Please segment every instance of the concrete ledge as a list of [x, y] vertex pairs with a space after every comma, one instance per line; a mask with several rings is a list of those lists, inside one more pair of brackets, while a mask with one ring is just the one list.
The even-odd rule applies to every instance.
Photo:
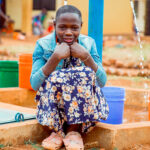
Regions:
[[48, 136], [48, 132], [46, 132], [42, 126], [38, 124], [36, 120], [29, 120], [31, 121], [26, 121], [18, 123], [12, 123], [0, 126], [0, 144], [6, 145], [9, 144], [14, 145], [23, 144], [30, 139], [32, 141], [39, 141], [43, 139], [47, 136]]
[[[0, 88], [0, 102], [3, 102], [11, 104], [33, 108], [37, 107], [36, 106], [35, 100], [34, 100], [36, 93], [35, 91], [26, 89], [18, 88]], [[145, 95], [148, 96], [148, 92], [150, 96], [150, 90], [137, 89], [133, 88], [125, 88], [126, 92], [126, 97], [125, 105], [127, 105], [139, 107], [144, 107], [148, 108], [148, 102], [145, 101], [144, 97]]]
[[32, 115], [36, 114], [36, 109], [35, 109], [24, 107], [19, 106], [5, 103], [0, 102], [0, 108], [9, 109], [10, 110], [14, 110], [20, 112], [30, 114], [34, 114]]
[[149, 132], [150, 134], [150, 123], [148, 120], [147, 122], [143, 122], [133, 123], [118, 125], [111, 125], [100, 123], [98, 123], [96, 128], [91, 132], [84, 136], [84, 142], [92, 145], [92, 143], [97, 143], [97, 147], [104, 148], [107, 150], [113, 150], [116, 148], [119, 150], [127, 149], [128, 147], [133, 145], [136, 144], [143, 144], [150, 143]]
[[36, 106], [36, 104], [34, 100], [36, 93], [35, 91], [21, 88], [0, 88], [0, 102], [2, 102], [16, 105], [28, 107], [35, 108]]

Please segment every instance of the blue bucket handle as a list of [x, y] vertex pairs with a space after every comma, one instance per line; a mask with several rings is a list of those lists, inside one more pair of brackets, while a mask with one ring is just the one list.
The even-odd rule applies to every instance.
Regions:
[[21, 113], [17, 113], [15, 116], [15, 121], [17, 122], [24, 121], [24, 115]]

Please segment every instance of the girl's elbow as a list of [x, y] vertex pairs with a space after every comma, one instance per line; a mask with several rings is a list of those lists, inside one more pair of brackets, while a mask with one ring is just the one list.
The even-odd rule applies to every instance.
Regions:
[[103, 82], [103, 88], [106, 84], [107, 80], [107, 75], [105, 74]]
[[105, 86], [107, 81], [107, 76], [105, 72], [102, 77], [102, 84], [103, 82], [102, 87], [104, 87]]
[[104, 81], [103, 80], [100, 84], [100, 86], [101, 88], [105, 86], [106, 82]]
[[30, 82], [31, 86], [34, 91], [37, 91], [38, 89], [34, 82], [32, 78], [30, 78]]
[[105, 75], [101, 78], [97, 78], [98, 83], [101, 88], [105, 86], [107, 81], [107, 76]]
[[106, 85], [107, 79], [106, 77], [104, 81], [103, 79], [102, 86], [100, 87], [104, 87]]
[[36, 86], [32, 85], [31, 86], [35, 92], [36, 90], [37, 92], [38, 88]]

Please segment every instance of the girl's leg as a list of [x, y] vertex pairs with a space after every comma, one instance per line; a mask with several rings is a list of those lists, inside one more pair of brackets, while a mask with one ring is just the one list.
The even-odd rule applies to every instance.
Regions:
[[72, 131], [77, 131], [78, 132], [80, 128], [80, 124], [71, 124], [73, 125], [69, 125], [67, 128], [66, 134], [67, 133], [68, 133]]

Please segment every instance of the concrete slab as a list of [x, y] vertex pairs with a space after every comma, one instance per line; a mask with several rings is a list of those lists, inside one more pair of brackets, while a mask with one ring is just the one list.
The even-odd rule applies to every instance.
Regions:
[[149, 139], [150, 129], [150, 122], [148, 121], [146, 122], [130, 123], [126, 124], [116, 125], [111, 125], [100, 123], [97, 124], [97, 127], [94, 128], [93, 131], [84, 136], [84, 142], [89, 144], [88, 145], [90, 146], [90, 143], [97, 143], [97, 147], [101, 147], [106, 149], [107, 150], [114, 150], [116, 147], [118, 150], [122, 150], [136, 144], [143, 144], [150, 143], [150, 137]]
[[[30, 138], [33, 141], [38, 141], [46, 137], [48, 134], [47, 130], [45, 130], [45, 128], [39, 124], [38, 123], [34, 118], [33, 120], [25, 121], [17, 123], [10, 123], [2, 125], [0, 125], [0, 144], [6, 145], [9, 144], [15, 145], [20, 144], [24, 144], [24, 142], [29, 140]], [[2, 103], [0, 101], [0, 107], [3, 108], [11, 110], [13, 110], [24, 113], [31, 114], [36, 114], [36, 109], [28, 108], [14, 105], [10, 104]]]
[[[130, 145], [131, 146], [137, 144], [143, 144], [150, 143], [150, 137], [149, 139], [150, 129], [150, 122], [140, 122], [138, 123], [133, 123], [117, 125], [112, 125], [100, 123], [98, 123], [96, 127], [89, 133], [83, 136], [86, 149], [94, 147], [105, 148], [105, 150], [113, 150], [116, 148], [120, 150], [122, 150], [126, 148]], [[20, 144], [24, 144], [24, 142], [29, 140], [41, 142], [42, 140], [50, 134], [50, 132], [40, 125], [38, 124], [36, 120], [31, 120], [31, 121], [9, 124], [0, 126], [0, 144], [5, 144], [3, 145], [10, 144], [15, 145]]]
[[128, 77], [126, 77], [128, 78], [119, 76], [111, 77], [113, 76], [108, 76], [108, 79], [106, 87], [107, 86], [112, 86], [127, 87], [134, 88], [143, 89], [145, 88], [145, 84], [147, 84], [147, 88], [150, 89], [150, 80], [147, 79], [146, 81], [144, 78], [137, 78], [139, 77], [135, 78], [137, 77], [134, 78], [130, 77], [132, 78]]

